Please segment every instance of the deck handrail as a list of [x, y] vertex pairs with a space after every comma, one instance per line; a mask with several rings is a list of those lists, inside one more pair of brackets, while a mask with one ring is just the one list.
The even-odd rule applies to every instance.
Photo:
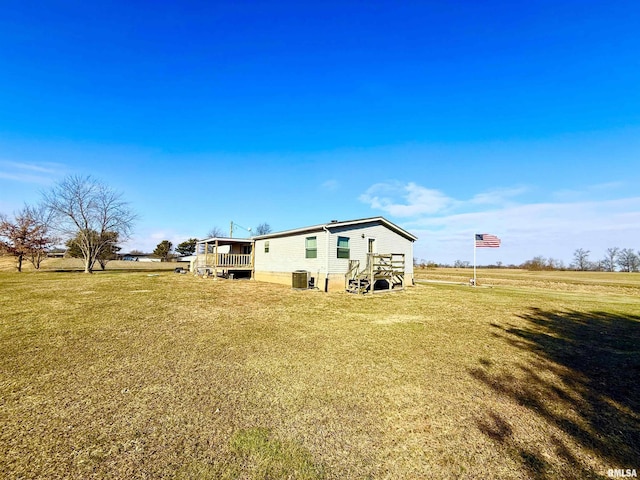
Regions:
[[252, 267], [252, 254], [218, 253], [216, 259], [216, 254], [210, 253], [198, 256], [198, 266], [206, 266], [215, 268], [246, 267]]
[[251, 266], [251, 254], [236, 254], [218, 253], [218, 259], [217, 266], [225, 267], [230, 266]]
[[360, 261], [354, 260], [349, 261], [349, 267], [345, 276], [345, 284], [347, 291], [357, 293], [374, 292], [377, 280], [386, 280], [388, 285], [388, 291], [397, 288], [404, 289], [405, 265], [405, 254], [399, 253], [374, 253], [368, 252], [366, 258], [366, 265], [362, 270], [358, 271]]

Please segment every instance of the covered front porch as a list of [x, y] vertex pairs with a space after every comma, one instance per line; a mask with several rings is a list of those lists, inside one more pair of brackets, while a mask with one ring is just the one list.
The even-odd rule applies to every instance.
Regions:
[[243, 276], [253, 278], [254, 268], [254, 251], [253, 247], [254, 243], [252, 239], [230, 238], [222, 238], [215, 237], [200, 241], [196, 245], [196, 258], [193, 270], [196, 275], [230, 278]]

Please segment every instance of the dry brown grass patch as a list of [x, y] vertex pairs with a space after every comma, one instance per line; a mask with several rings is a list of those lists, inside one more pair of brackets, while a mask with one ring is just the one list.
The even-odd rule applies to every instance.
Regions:
[[367, 297], [294, 290], [282, 286], [246, 281], [217, 281], [167, 273], [152, 277], [143, 272], [105, 272], [90, 276], [77, 273], [0, 274], [0, 392], [1, 396], [0, 473], [6, 477], [41, 478], [429, 478], [596, 478], [639, 457], [638, 395], [624, 386], [638, 370], [638, 299], [615, 294], [604, 296], [519, 287], [476, 289], [454, 285], [420, 285], [400, 293]]

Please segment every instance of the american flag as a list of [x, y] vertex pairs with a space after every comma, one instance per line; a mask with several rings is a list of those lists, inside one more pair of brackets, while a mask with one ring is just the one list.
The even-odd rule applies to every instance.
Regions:
[[475, 247], [481, 247], [496, 248], [500, 247], [501, 241], [497, 236], [489, 234], [475, 234]]

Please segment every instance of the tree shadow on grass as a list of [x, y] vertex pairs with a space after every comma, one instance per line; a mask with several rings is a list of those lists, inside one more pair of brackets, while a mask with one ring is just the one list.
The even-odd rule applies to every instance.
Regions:
[[[526, 408], [538, 419], [555, 427], [583, 451], [606, 462], [608, 468], [640, 468], [640, 315], [618, 315], [605, 312], [545, 311], [533, 308], [529, 313], [520, 316], [524, 323], [505, 326], [493, 324], [497, 335], [513, 346], [534, 353], [534, 359], [528, 364], [519, 364], [509, 373], [492, 371], [492, 363], [485, 359], [480, 361], [480, 366], [470, 371], [473, 377]], [[483, 418], [476, 420], [477, 426], [484, 434], [504, 447], [520, 460], [529, 478], [544, 479], [558, 476], [557, 465], [562, 465], [565, 476], [576, 478], [605, 478], [606, 471], [595, 472], [575, 456], [567, 442], [552, 435], [544, 455], [538, 447], [514, 438], [513, 430], [506, 419], [494, 412], [489, 412]], [[554, 460], [555, 467], [548, 462], [550, 458]]]

